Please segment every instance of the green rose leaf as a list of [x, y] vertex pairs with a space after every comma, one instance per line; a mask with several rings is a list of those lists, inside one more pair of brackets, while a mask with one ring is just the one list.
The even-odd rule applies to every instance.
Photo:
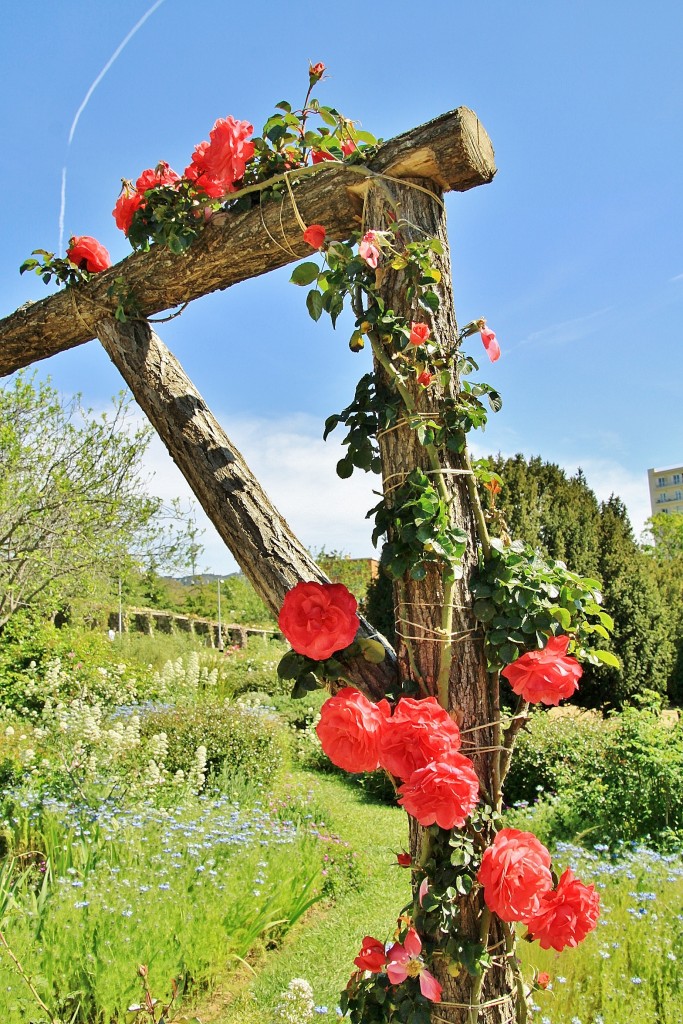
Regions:
[[305, 262], [295, 267], [289, 282], [302, 286], [310, 284], [317, 279], [319, 271], [318, 265], [313, 262]]
[[307, 293], [306, 303], [309, 314], [314, 321], [319, 320], [323, 310], [322, 293], [315, 288]]
[[360, 646], [363, 658], [368, 662], [372, 664], [379, 664], [384, 661], [386, 652], [384, 647], [378, 640], [363, 638], [359, 638], [358, 642]]
[[598, 658], [600, 662], [610, 667], [618, 669], [622, 667], [619, 658], [611, 652], [599, 649], [591, 652], [594, 656]]

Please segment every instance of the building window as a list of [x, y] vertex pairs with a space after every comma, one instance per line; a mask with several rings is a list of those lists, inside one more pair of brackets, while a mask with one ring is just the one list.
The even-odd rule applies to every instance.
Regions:
[[674, 500], [678, 501], [683, 500], [683, 494], [680, 490], [676, 490], [674, 494]]
[[657, 485], [658, 487], [662, 487], [666, 486], [666, 477], [659, 477], [657, 480]]
[[681, 474], [677, 473], [673, 475], [673, 484], [677, 485], [681, 483]]

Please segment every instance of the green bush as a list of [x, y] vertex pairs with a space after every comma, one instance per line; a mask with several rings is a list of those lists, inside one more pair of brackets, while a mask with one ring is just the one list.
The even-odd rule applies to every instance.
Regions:
[[291, 680], [280, 680], [277, 674], [277, 667], [281, 658], [289, 648], [282, 641], [256, 636], [250, 636], [245, 648], [223, 655], [217, 687], [217, 694], [224, 697], [235, 697], [251, 691], [257, 691], [267, 694], [289, 694], [292, 687]]
[[523, 800], [533, 804], [541, 791], [557, 792], [570, 785], [577, 775], [591, 774], [591, 767], [601, 760], [607, 740], [605, 720], [593, 713], [560, 716], [538, 711], [531, 716], [529, 723], [518, 737], [504, 789], [505, 801], [509, 806]]
[[168, 750], [164, 760], [164, 767], [173, 773], [181, 770], [186, 774], [192, 770], [197, 749], [202, 745], [207, 750], [206, 773], [215, 777], [222, 774], [252, 783], [270, 784], [288, 764], [289, 746], [287, 732], [275, 716], [259, 711], [252, 711], [224, 701], [207, 701], [194, 705], [181, 705], [146, 715], [142, 722], [142, 732], [145, 737], [165, 732], [168, 742]]
[[510, 791], [520, 800], [534, 800], [533, 787], [542, 786], [545, 791], [534, 806], [508, 814], [508, 824], [533, 830], [545, 841], [589, 837], [592, 842], [636, 841], [643, 840], [660, 848], [683, 846], [683, 727], [679, 721], [667, 722], [657, 710], [627, 708], [604, 721], [592, 716], [569, 719], [535, 715], [529, 732], [522, 737], [516, 767], [514, 758]]

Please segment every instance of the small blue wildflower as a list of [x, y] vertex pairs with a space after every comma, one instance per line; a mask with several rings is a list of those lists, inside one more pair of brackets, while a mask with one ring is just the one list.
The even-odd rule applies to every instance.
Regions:
[[640, 977], [634, 976], [632, 977], [631, 978], [631, 983], [635, 985], [639, 985], [642, 984], [642, 980]]

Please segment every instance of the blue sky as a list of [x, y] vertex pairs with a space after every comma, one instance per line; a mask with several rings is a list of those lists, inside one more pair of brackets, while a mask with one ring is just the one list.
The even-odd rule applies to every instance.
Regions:
[[[681, 178], [683, 95], [683, 10], [678, 2], [539, 2], [435, 3], [426, 8], [399, 0], [321, 5], [307, 2], [234, 4], [212, 0], [191, 7], [180, 0], [163, 0], [133, 36], [91, 94], [68, 146], [69, 130], [88, 91], [126, 36], [154, 4], [149, 0], [76, 0], [70, 4], [6, 5], [0, 46], [3, 227], [0, 248], [0, 315], [47, 293], [38, 279], [19, 278], [18, 267], [34, 248], [58, 246], [62, 168], [67, 167], [64, 233], [96, 235], [118, 260], [130, 250], [110, 215], [121, 181], [166, 158], [180, 173], [216, 118], [230, 114], [260, 127], [280, 98], [300, 104], [306, 89], [308, 60], [325, 62], [330, 72], [317, 95], [385, 139], [461, 104], [474, 108], [493, 140], [499, 172], [492, 184], [447, 199], [456, 306], [461, 323], [483, 314], [499, 336], [504, 356], [486, 375], [503, 392], [504, 408], [476, 443], [477, 451], [538, 454], [573, 471], [580, 465], [601, 499], [613, 491], [624, 497], [638, 532], [648, 512], [646, 468], [683, 462], [683, 275]], [[196, 302], [160, 332], [304, 542], [364, 555], [372, 551], [363, 512], [373, 503], [370, 479], [335, 482], [336, 445], [319, 442], [324, 418], [347, 404], [368, 357], [349, 353], [344, 332], [307, 319], [302, 291], [288, 284], [287, 269]], [[64, 392], [82, 391], [88, 404], [100, 408], [122, 383], [97, 341], [39, 364]], [[185, 489], [158, 443], [149, 455], [157, 492], [170, 496]], [[235, 567], [219, 541], [207, 530], [205, 564], [220, 573]]]

